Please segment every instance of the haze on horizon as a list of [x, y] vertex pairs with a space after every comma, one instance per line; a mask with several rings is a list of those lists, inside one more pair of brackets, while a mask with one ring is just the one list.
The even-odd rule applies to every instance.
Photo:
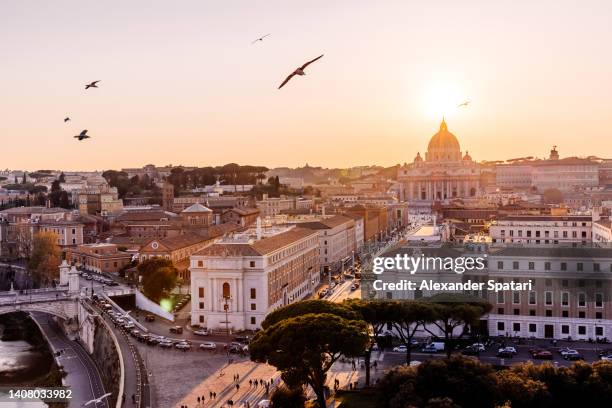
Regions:
[[[337, 167], [371, 164], [387, 166], [412, 161], [418, 150], [423, 154], [443, 115], [465, 151], [478, 161], [530, 156], [543, 157], [556, 144], [562, 157], [570, 155], [612, 157], [611, 119], [612, 55], [608, 50], [612, 31], [612, 2], [604, 0], [523, 2], [474, 0], [456, 1], [358, 1], [260, 2], [167, 1], [43, 2], [8, 0], [0, 3], [0, 90], [0, 168], [33, 169], [102, 169], [141, 166], [147, 164], [221, 165], [230, 162], [271, 167], [311, 165]], [[295, 67], [321, 54], [326, 55], [308, 68], [306, 77], [295, 77], [279, 91], [276, 87]], [[73, 136], [87, 128], [93, 139], [77, 142]], [[101, 79], [98, 89], [83, 90], [85, 83]], [[265, 40], [252, 45], [250, 41], [271, 32]], [[465, 99], [473, 101], [468, 108], [456, 108]], [[73, 118], [67, 125], [62, 122], [65, 116]]]

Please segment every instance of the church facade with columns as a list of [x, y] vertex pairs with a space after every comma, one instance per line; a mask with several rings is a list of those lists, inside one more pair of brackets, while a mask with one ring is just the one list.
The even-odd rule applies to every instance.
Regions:
[[413, 162], [399, 167], [398, 172], [398, 180], [401, 186], [400, 191], [400, 197], [403, 201], [416, 202], [429, 202], [442, 201], [454, 198], [467, 198], [477, 196], [481, 189], [481, 166], [472, 160], [468, 152], [462, 155], [458, 139], [449, 131], [446, 123], [443, 118], [439, 130], [430, 140], [424, 160], [418, 152]]

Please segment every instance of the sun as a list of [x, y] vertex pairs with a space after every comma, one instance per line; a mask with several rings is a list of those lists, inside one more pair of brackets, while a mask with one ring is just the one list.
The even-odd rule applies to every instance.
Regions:
[[450, 82], [437, 82], [429, 85], [425, 90], [424, 103], [425, 114], [429, 117], [435, 119], [452, 116], [458, 109], [458, 105], [467, 99], [463, 92], [457, 84]]

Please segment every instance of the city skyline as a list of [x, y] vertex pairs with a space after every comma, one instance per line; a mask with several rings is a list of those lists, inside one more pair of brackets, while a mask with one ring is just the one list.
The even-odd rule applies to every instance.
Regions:
[[[233, 162], [271, 167], [312, 165], [331, 168], [364, 165], [390, 166], [411, 161], [418, 151], [423, 154], [442, 117], [474, 160], [502, 160], [525, 156], [546, 157], [553, 144], [558, 146], [561, 156], [612, 156], [610, 144], [604, 142], [606, 125], [612, 113], [607, 98], [611, 83], [612, 56], [601, 52], [609, 35], [610, 3], [594, 1], [590, 9], [578, 8], [568, 1], [521, 5], [472, 1], [460, 5], [442, 1], [429, 5], [390, 1], [384, 8], [364, 2], [314, 2], [297, 6], [274, 2], [256, 6], [238, 2], [217, 4], [188, 2], [178, 9], [157, 2], [146, 8], [141, 3], [98, 5], [64, 3], [34, 7], [17, 2], [5, 3], [0, 34], [13, 40], [0, 46], [6, 61], [0, 83], [4, 92], [0, 130], [4, 140], [2, 168], [98, 170], [141, 166], [148, 163], [212, 166]], [[277, 85], [297, 66], [323, 53], [323, 58], [280, 90]], [[79, 143], [73, 136], [87, 128], [93, 138]], [[84, 84], [100, 79], [99, 88], [85, 91]], [[472, 102], [467, 107], [457, 107], [467, 99]], [[251, 42], [270, 32], [263, 41]]]

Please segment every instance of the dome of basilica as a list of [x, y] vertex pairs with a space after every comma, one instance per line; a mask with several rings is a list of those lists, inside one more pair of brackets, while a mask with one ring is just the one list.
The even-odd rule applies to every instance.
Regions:
[[457, 161], [461, 160], [461, 154], [459, 142], [455, 135], [448, 131], [447, 125], [444, 119], [443, 119], [440, 125], [440, 130], [430, 139], [426, 156], [427, 161]]

